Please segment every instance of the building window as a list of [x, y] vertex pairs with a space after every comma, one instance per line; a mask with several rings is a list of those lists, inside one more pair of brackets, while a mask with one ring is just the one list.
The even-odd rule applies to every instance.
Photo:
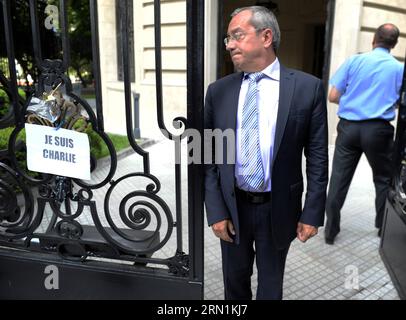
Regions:
[[134, 55], [134, 47], [133, 8], [133, 1], [128, 1], [128, 6], [124, 8], [125, 1], [116, 1], [116, 28], [117, 50], [117, 73], [118, 81], [124, 81], [123, 54], [122, 50], [123, 50], [122, 40], [123, 36], [121, 32], [121, 26], [120, 26], [123, 16], [128, 13], [129, 33], [129, 44], [128, 42], [129, 52], [130, 78], [131, 82], [135, 82], [135, 69], [134, 62], [135, 64]]

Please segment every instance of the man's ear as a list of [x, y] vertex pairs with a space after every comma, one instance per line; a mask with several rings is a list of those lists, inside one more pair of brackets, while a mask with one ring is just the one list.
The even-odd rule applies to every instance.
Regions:
[[268, 49], [268, 48], [272, 46], [273, 40], [273, 34], [271, 29], [265, 29], [263, 32], [264, 43], [264, 47]]

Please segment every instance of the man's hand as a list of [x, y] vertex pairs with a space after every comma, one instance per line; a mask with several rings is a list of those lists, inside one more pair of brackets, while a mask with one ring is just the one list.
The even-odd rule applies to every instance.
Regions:
[[297, 231], [297, 238], [304, 243], [309, 239], [314, 236], [317, 235], [318, 231], [318, 228], [313, 226], [304, 224], [299, 222], [298, 224]]
[[212, 225], [212, 229], [215, 235], [219, 238], [227, 242], [228, 242], [232, 243], [233, 241], [229, 234], [235, 235], [235, 232], [234, 227], [231, 220], [224, 220], [219, 222]]

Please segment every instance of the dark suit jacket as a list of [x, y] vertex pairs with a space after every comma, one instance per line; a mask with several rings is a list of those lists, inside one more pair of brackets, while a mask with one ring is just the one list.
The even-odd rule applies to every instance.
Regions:
[[[274, 145], [274, 156], [272, 162], [272, 195], [271, 226], [275, 243], [278, 248], [285, 248], [295, 239], [297, 225], [299, 221], [309, 225], [322, 226], [324, 222], [324, 216], [327, 184], [328, 180], [328, 129], [325, 93], [322, 82], [318, 79], [302, 72], [285, 68], [281, 64], [280, 91], [279, 104]], [[226, 159], [227, 144], [223, 142], [224, 164], [205, 164], [205, 201], [208, 221], [209, 225], [227, 219], [232, 219], [236, 232], [235, 242], [239, 243], [239, 227], [238, 214], [235, 193], [235, 164], [227, 164]], [[205, 129], [236, 130], [236, 124], [239, 95], [243, 73], [235, 73], [210, 84], [206, 95], [205, 110]], [[303, 209], [302, 206], [303, 181], [302, 170], [302, 158], [303, 150], [306, 158], [307, 190]]]

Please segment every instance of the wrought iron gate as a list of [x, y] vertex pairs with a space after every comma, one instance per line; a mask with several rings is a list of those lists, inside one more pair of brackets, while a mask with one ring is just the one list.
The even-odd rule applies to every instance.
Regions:
[[406, 300], [406, 257], [404, 253], [406, 248], [406, 68], [403, 75], [403, 79], [398, 106], [399, 113], [397, 123], [393, 157], [393, 172], [391, 186], [387, 199], [385, 210], [385, 215], [382, 230], [382, 237], [380, 245], [380, 254], [384, 263], [401, 299]]
[[[182, 224], [181, 163], [176, 163], [174, 168], [176, 191], [176, 212], [172, 212], [165, 200], [160, 197], [161, 183], [151, 170], [149, 154], [137, 144], [132, 128], [131, 92], [128, 19], [131, 13], [127, 8], [131, 0], [116, 0], [123, 9], [120, 16], [122, 41], [127, 135], [132, 148], [143, 160], [143, 171], [117, 177], [117, 154], [104, 128], [101, 84], [97, 0], [89, 0], [96, 99], [95, 113], [84, 98], [74, 93], [67, 71], [70, 64], [68, 28], [67, 0], [58, 0], [61, 27], [62, 59], [47, 59], [42, 52], [38, 16], [38, 0], [29, 0], [29, 6], [34, 55], [39, 76], [33, 96], [43, 100], [45, 95], [66, 91], [58, 97], [65, 99], [67, 105], [60, 105], [62, 115], [55, 123], [45, 120], [29, 110], [31, 96], [26, 101], [18, 94], [14, 43], [25, 40], [13, 38], [13, 26], [9, 0], [1, 0], [4, 34], [7, 56], [7, 69], [0, 62], [0, 87], [9, 97], [1, 102], [8, 109], [0, 120], [0, 129], [15, 124], [6, 150], [0, 150], [0, 298], [51, 299], [196, 299], [203, 298], [203, 199], [202, 164], [188, 164], [188, 253], [184, 253], [184, 242], [182, 236]], [[98, 136], [108, 148], [110, 156], [110, 167], [103, 181], [86, 181], [60, 176], [28, 172], [17, 156], [18, 151], [24, 151], [23, 133], [26, 122], [81, 131], [86, 128]], [[203, 130], [203, 92], [204, 0], [187, 0], [187, 119], [179, 117], [174, 120], [179, 127]], [[157, 120], [159, 127], [167, 131], [164, 123], [161, 48], [161, 5], [159, 0], [154, 0]], [[112, 195], [122, 183], [132, 179], [147, 181], [142, 189], [127, 190], [125, 195], [113, 204]], [[166, 258], [153, 257], [175, 236], [176, 248], [171, 256]], [[56, 290], [48, 290], [45, 279], [57, 271], [59, 276]], [[94, 192], [105, 190], [104, 203], [97, 203]], [[187, 137], [185, 132], [179, 136], [168, 133], [168, 140], [178, 141]], [[92, 224], [85, 224], [81, 219], [86, 213], [90, 215]], [[97, 168], [97, 159], [91, 158], [91, 169]], [[174, 147], [178, 160], [181, 150]]]

